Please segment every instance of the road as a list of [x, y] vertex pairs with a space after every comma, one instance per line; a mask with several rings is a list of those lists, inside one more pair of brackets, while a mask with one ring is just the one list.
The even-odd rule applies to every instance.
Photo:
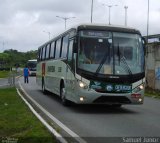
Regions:
[[2, 88], [9, 85], [9, 83], [8, 78], [0, 78], [0, 89], [2, 86]]
[[[29, 95], [54, 116], [69, 128], [81, 137], [88, 142], [104, 142], [109, 139], [111, 139], [107, 137], [122, 137], [122, 141], [125, 142], [125, 137], [160, 137], [160, 100], [155, 99], [146, 97], [143, 105], [126, 105], [119, 108], [110, 108], [112, 107], [102, 105], [98, 106], [92, 106], [84, 105], [86, 106], [78, 105], [74, 105], [70, 107], [64, 107], [58, 97], [52, 94], [43, 95], [40, 88], [36, 84], [35, 77], [30, 77], [29, 84], [23, 84], [23, 78], [19, 79], [23, 87]], [[160, 142], [160, 139], [157, 141]]]

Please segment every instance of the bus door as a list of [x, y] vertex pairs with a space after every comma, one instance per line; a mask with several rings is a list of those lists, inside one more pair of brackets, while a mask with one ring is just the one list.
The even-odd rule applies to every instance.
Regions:
[[76, 67], [72, 64], [76, 64], [72, 61], [74, 61], [73, 58], [73, 41], [75, 40], [70, 40], [69, 43], [67, 55], [67, 60], [66, 75], [66, 82], [67, 82], [65, 86], [66, 86], [66, 93], [68, 97], [73, 97], [74, 91], [74, 72], [73, 68]]

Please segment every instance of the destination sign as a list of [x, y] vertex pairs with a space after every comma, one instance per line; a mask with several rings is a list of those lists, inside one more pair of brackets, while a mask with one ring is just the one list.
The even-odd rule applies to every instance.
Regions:
[[90, 37], [100, 37], [103, 38], [101, 37], [105, 38], [109, 38], [109, 34], [110, 36], [109, 32], [105, 31], [92, 31], [84, 30], [86, 31], [81, 31], [81, 36], [87, 37], [85, 36]]

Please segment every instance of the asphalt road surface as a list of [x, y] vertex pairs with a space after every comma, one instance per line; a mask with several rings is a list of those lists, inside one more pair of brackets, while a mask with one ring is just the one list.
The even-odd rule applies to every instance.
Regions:
[[2, 86], [2, 88], [9, 85], [9, 83], [8, 78], [0, 78], [0, 89]]
[[[42, 95], [41, 88], [36, 85], [36, 81], [35, 77], [30, 77], [29, 84], [23, 84], [23, 78], [19, 79], [23, 87], [29, 95], [55, 117], [68, 127], [70, 129], [81, 137], [88, 142], [107, 142], [107, 140], [122, 140], [118, 142], [132, 142], [136, 140], [139, 142], [145, 142], [149, 141], [151, 142], [155, 139], [156, 143], [160, 142], [160, 139], [154, 137], [160, 137], [160, 100], [152, 98], [145, 97], [144, 104], [142, 105], [125, 105], [120, 108], [111, 108], [110, 106], [100, 105], [96, 106], [82, 105], [74, 105], [70, 107], [64, 107], [59, 99], [54, 94]], [[131, 138], [135, 136], [137, 138]], [[117, 138], [114, 137], [121, 137]]]

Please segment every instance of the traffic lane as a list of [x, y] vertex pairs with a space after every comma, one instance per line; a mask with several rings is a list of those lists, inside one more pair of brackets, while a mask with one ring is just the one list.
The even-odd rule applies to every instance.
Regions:
[[0, 86], [4, 86], [9, 85], [8, 78], [0, 78]]
[[159, 113], [160, 105], [160, 101], [150, 98], [145, 98], [145, 101], [143, 105], [126, 105], [119, 109], [113, 108], [106, 106], [101, 106], [75, 105], [70, 107], [66, 107], [62, 106], [60, 101], [57, 97], [52, 94], [47, 95], [43, 95], [38, 86], [36, 85], [35, 78], [30, 78], [30, 84], [22, 84], [29, 95], [33, 98], [48, 111], [68, 127], [80, 136], [83, 137], [113, 137], [136, 136], [159, 136], [160, 128], [159, 123], [160, 125], [160, 111]]

